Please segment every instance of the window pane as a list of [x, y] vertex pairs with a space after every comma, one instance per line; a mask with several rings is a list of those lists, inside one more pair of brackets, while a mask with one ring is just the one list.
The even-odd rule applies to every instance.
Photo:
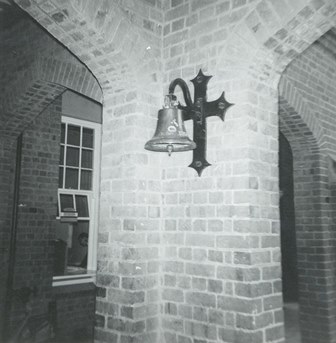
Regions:
[[66, 194], [60, 194], [60, 202], [61, 212], [63, 212], [65, 208], [74, 208], [73, 197], [72, 195]]
[[65, 188], [72, 189], [78, 189], [78, 169], [76, 169], [66, 168], [65, 184]]
[[82, 157], [81, 166], [85, 168], [92, 168], [93, 156], [93, 152], [94, 151], [90, 150], [83, 149], [82, 152]]
[[75, 197], [76, 203], [76, 207], [78, 214], [79, 217], [89, 217], [88, 202], [88, 197], [85, 195], [76, 195]]
[[60, 167], [59, 170], [59, 177], [58, 181], [59, 181], [58, 187], [61, 188], [63, 188], [63, 167]]
[[74, 166], [78, 167], [79, 165], [79, 148], [77, 148], [67, 147], [66, 165], [69, 166]]
[[85, 147], [93, 148], [93, 147], [94, 129], [84, 128], [83, 128], [83, 139], [82, 146]]
[[79, 126], [69, 125], [68, 124], [67, 142], [67, 144], [73, 145], [80, 146], [80, 128]]
[[89, 221], [80, 221], [72, 225], [70, 229], [68, 224], [57, 221], [56, 228], [55, 253], [54, 275], [77, 274], [85, 273], [87, 266]]
[[59, 163], [60, 165], [64, 165], [64, 146], [61, 146], [60, 153], [60, 158]]
[[65, 143], [65, 124], [62, 123], [61, 126], [61, 143]]
[[92, 188], [92, 173], [91, 171], [83, 170], [81, 172], [81, 180], [80, 189], [85, 190], [91, 190]]
[[73, 226], [72, 239], [72, 243], [68, 250], [68, 266], [73, 266], [77, 267], [86, 268], [87, 266], [88, 241], [89, 225], [89, 221], [80, 221]]

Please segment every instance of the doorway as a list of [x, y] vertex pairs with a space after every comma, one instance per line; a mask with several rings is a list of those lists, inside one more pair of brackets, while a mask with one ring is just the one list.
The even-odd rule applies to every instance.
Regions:
[[299, 321], [298, 286], [297, 259], [296, 233], [295, 226], [294, 188], [293, 175], [293, 154], [289, 142], [281, 132], [279, 138], [279, 177], [280, 199], [280, 218], [282, 266], [282, 280], [284, 307], [286, 343], [301, 343]]

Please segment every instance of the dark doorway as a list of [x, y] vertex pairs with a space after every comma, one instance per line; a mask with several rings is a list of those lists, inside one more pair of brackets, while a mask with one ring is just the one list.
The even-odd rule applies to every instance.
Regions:
[[280, 202], [281, 243], [282, 263], [282, 270], [283, 292], [284, 302], [298, 302], [298, 288], [297, 265], [297, 253], [296, 244], [295, 221], [294, 196], [293, 171], [293, 158], [290, 146], [284, 135], [280, 133], [279, 141], [279, 162]]
[[284, 135], [280, 133], [279, 138], [279, 176], [280, 198], [280, 217], [281, 239], [282, 267], [282, 278], [284, 307], [285, 331], [286, 343], [297, 343], [301, 342], [299, 324], [298, 286], [297, 263], [296, 233], [295, 228], [294, 186], [293, 177], [293, 157], [290, 145]]

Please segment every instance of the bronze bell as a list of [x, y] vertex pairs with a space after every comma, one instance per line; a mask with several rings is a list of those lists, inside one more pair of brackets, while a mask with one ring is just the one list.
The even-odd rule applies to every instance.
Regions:
[[163, 109], [159, 110], [156, 130], [152, 139], [145, 144], [145, 149], [160, 152], [168, 152], [169, 156], [170, 156], [172, 152], [178, 152], [191, 150], [196, 148], [196, 145], [187, 135], [183, 120], [183, 111], [177, 108], [178, 104], [171, 94], [165, 97], [165, 105]]

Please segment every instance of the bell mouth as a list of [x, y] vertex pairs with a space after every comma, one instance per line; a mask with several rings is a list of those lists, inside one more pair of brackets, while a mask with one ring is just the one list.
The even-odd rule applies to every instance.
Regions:
[[192, 150], [196, 148], [196, 144], [192, 141], [188, 143], [180, 143], [182, 142], [176, 143], [172, 143], [168, 142], [162, 143], [157, 143], [149, 142], [145, 145], [145, 149], [147, 150], [159, 152], [165, 152], [169, 151], [169, 147], [172, 147], [171, 152], [179, 152], [188, 151]]

